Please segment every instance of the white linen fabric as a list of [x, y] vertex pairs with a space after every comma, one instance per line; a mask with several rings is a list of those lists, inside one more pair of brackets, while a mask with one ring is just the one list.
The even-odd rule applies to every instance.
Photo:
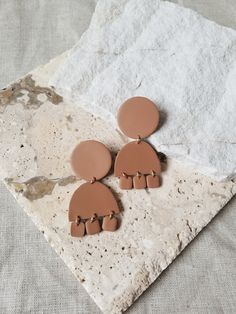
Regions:
[[[0, 190], [0, 314], [42, 313], [97, 314], [99, 310], [62, 261], [51, 248], [37, 229], [1, 183]], [[236, 313], [236, 199], [234, 198], [214, 220], [163, 274], [131, 308], [128, 313], [194, 314], [201, 313], [205, 314]], [[38, 1], [20, 0], [0, 0], [0, 67], [1, 71], [0, 80], [0, 86], [2, 87], [42, 63], [46, 63], [49, 59], [73, 46], [88, 25], [95, 6], [95, 1], [85, 0]], [[204, 0], [187, 1], [183, 0], [178, 3], [194, 8], [202, 14], [224, 25], [236, 28], [236, 0]]]

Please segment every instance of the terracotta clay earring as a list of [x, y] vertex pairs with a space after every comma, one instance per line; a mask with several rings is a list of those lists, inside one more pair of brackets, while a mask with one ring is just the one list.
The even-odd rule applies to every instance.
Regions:
[[[89, 235], [99, 233], [102, 229], [108, 231], [116, 231], [118, 222], [116, 216], [114, 215], [120, 212], [117, 202], [110, 189], [105, 185], [97, 181], [107, 175], [111, 167], [112, 161], [111, 155], [106, 146], [98, 141], [89, 140], [80, 143], [73, 151], [71, 159], [71, 164], [74, 171], [78, 176], [88, 181], [80, 186], [74, 193], [71, 199], [69, 207], [69, 220], [71, 222], [71, 235], [75, 237], [80, 237], [84, 236], [85, 232]], [[102, 218], [102, 226], [101, 228], [100, 221]]]
[[137, 140], [129, 143], [122, 148], [116, 157], [114, 171], [116, 177], [119, 177], [119, 184], [121, 189], [143, 189], [147, 187], [150, 188], [156, 188], [160, 186], [160, 182], [159, 175], [161, 171], [161, 166], [157, 154], [150, 144], [142, 140], [151, 135], [157, 128], [159, 121], [159, 111], [153, 102], [144, 97], [134, 97], [127, 100], [120, 108], [118, 114], [118, 123], [120, 128], [126, 136]]

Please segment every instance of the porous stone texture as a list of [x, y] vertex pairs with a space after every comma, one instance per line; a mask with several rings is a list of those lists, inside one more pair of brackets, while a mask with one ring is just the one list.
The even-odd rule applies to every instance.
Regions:
[[153, 0], [100, 0], [97, 6], [89, 28], [85, 33], [52, 78], [51, 83], [65, 98], [81, 104], [89, 111], [116, 126], [116, 116], [118, 108], [127, 98], [138, 95], [150, 98], [157, 104], [161, 111], [161, 124], [158, 132], [153, 135], [150, 140], [155, 147], [175, 159], [194, 165], [197, 170], [218, 180], [234, 178], [236, 171], [236, 112], [235, 108], [236, 94], [236, 31], [223, 27], [204, 18], [195, 12], [172, 3]]
[[162, 157], [162, 185], [159, 189], [123, 191], [119, 189], [118, 179], [111, 175], [102, 181], [112, 188], [123, 210], [120, 218], [121, 222], [119, 230], [113, 233], [103, 232], [97, 235], [80, 238], [72, 238], [69, 233], [68, 212], [69, 201], [73, 193], [83, 181], [74, 176], [69, 163], [71, 152], [80, 141], [87, 139], [101, 140], [114, 154], [127, 142], [127, 138], [106, 122], [83, 110], [80, 103], [67, 102], [48, 86], [48, 82], [58, 66], [64, 61], [66, 55], [57, 58], [45, 66], [37, 69], [0, 93], [0, 103], [3, 109], [0, 115], [0, 175], [5, 184], [51, 245], [64, 261], [103, 312], [109, 314], [121, 313], [131, 305], [139, 296], [146, 289], [229, 200], [236, 192], [236, 184], [232, 181], [221, 183], [209, 179], [182, 163]]

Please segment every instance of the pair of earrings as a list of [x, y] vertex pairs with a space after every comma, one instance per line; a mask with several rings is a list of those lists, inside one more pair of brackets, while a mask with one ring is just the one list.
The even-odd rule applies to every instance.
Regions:
[[[71, 223], [71, 236], [78, 237], [84, 236], [85, 232], [89, 235], [98, 234], [101, 230], [110, 231], [115, 231], [118, 227], [118, 221], [116, 216], [120, 211], [116, 200], [110, 189], [99, 181], [107, 175], [111, 168], [112, 164], [111, 154], [104, 144], [93, 140], [89, 140], [80, 143], [73, 151], [71, 159], [71, 164], [73, 169], [76, 174], [87, 181], [78, 188], [74, 193], [71, 199], [69, 207], [69, 220]], [[121, 189], [133, 189], [156, 188], [160, 186], [160, 182], [159, 175], [161, 171], [160, 161], [155, 150], [146, 142], [142, 140], [152, 134], [157, 128], [159, 121], [159, 111], [153, 102], [144, 97], [134, 97], [127, 100], [120, 108], [118, 114], [118, 124], [123, 133], [129, 137], [136, 140], [125, 145], [118, 153], [115, 161], [114, 170], [115, 176], [119, 178], [119, 185]]]

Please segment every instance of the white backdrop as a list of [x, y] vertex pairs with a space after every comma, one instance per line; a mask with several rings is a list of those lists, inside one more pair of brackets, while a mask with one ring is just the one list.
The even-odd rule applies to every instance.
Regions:
[[[43, 237], [23, 211], [19, 207], [4, 186], [0, 185], [0, 314], [37, 313], [96, 314], [100, 312], [96, 306], [60, 259], [47, 243]], [[184, 314], [205, 314], [236, 313], [236, 197], [193, 242], [130, 309], [128, 313], [147, 314], [157, 313]], [[0, 88], [41, 64], [45, 63], [55, 56], [72, 47], [77, 41], [88, 25], [95, 6], [95, 0], [0, 0]], [[180, 0], [175, 2], [191, 7], [205, 16], [222, 24], [236, 29], [236, 0]]]

